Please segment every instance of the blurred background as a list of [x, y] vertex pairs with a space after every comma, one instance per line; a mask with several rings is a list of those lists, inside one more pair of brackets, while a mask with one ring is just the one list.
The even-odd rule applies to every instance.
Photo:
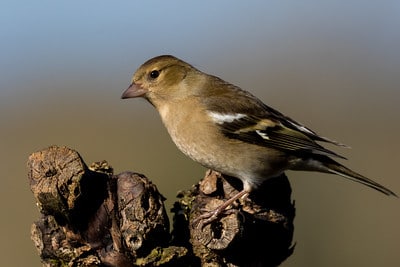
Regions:
[[[142, 99], [120, 100], [121, 95], [136, 68], [149, 58], [163, 54], [172, 54], [192, 64], [201, 70], [216, 75], [253, 93], [266, 103], [323, 135], [350, 145], [353, 149], [331, 148], [349, 158], [346, 165], [400, 193], [400, 180], [398, 176], [400, 123], [400, 1], [248, 1], [239, 4], [228, 1], [203, 1], [195, 3], [180, 1], [120, 1], [116, 2], [87, 0], [83, 1], [0, 1], [0, 161], [2, 173], [0, 190], [1, 228], [0, 256], [3, 266], [42, 266], [30, 237], [30, 227], [39, 215], [28, 185], [26, 162], [29, 155], [50, 145], [64, 145], [77, 150], [88, 164], [105, 159], [114, 167], [116, 173], [126, 170], [141, 172], [151, 179], [167, 199], [166, 206], [169, 211], [178, 191], [189, 187], [203, 177], [205, 169], [183, 156], [174, 146], [154, 109]], [[400, 200], [383, 194], [333, 175], [299, 172], [288, 172], [297, 209], [294, 240], [297, 244], [294, 253], [282, 266], [400, 266]]]

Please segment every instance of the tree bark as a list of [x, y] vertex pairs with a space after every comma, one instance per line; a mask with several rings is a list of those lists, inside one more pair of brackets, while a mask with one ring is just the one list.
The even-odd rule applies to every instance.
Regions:
[[201, 181], [190, 189], [179, 193], [172, 209], [173, 217], [172, 232], [164, 205], [165, 198], [159, 193], [155, 185], [144, 175], [129, 171], [114, 175], [112, 167], [105, 161], [93, 163], [89, 168], [77, 152], [66, 147], [53, 146], [31, 154], [28, 160], [28, 179], [42, 216], [32, 225], [31, 236], [44, 266], [222, 266], [278, 266], [293, 253], [294, 246], [292, 242], [294, 229], [293, 224], [295, 209], [291, 199], [291, 187], [285, 175], [269, 180], [258, 190], [246, 199], [241, 199], [233, 204], [213, 222], [199, 226], [197, 218], [203, 213], [214, 209], [241, 190], [241, 182], [237, 179], [209, 170]]

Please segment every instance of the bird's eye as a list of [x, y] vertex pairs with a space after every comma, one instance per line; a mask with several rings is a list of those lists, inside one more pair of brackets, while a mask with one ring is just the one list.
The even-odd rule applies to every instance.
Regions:
[[155, 70], [154, 70], [152, 71], [151, 71], [149, 75], [151, 77], [149, 78], [156, 79], [159, 75], [159, 71]]

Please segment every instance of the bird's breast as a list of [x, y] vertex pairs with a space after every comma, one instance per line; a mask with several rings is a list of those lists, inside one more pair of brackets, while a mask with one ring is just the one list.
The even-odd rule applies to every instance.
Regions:
[[285, 167], [287, 158], [281, 156], [278, 151], [267, 149], [224, 136], [215, 123], [208, 117], [205, 111], [194, 104], [182, 103], [182, 104], [161, 108], [159, 112], [166, 127], [172, 139], [178, 148], [186, 155], [195, 161], [206, 167], [223, 173], [232, 176], [240, 178], [244, 183], [257, 184], [269, 178], [280, 174]]

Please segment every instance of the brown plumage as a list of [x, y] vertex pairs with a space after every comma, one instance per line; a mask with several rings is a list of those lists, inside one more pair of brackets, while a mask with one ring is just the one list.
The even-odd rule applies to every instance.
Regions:
[[268, 179], [279, 175], [286, 170], [300, 170], [315, 171], [340, 175], [351, 180], [364, 184], [385, 194], [396, 196], [391, 190], [345, 167], [330, 157], [344, 158], [336, 153], [323, 147], [318, 142], [326, 142], [341, 146], [346, 146], [321, 136], [304, 126], [265, 104], [248, 92], [217, 77], [203, 73], [184, 61], [168, 55], [152, 58], [140, 66], [133, 76], [131, 84], [123, 94], [121, 98], [143, 97], [149, 101], [158, 111], [173, 141], [182, 152], [203, 166], [240, 179], [243, 183], [243, 191], [217, 211], [219, 212], [239, 197], [246, 196], [263, 182]]

